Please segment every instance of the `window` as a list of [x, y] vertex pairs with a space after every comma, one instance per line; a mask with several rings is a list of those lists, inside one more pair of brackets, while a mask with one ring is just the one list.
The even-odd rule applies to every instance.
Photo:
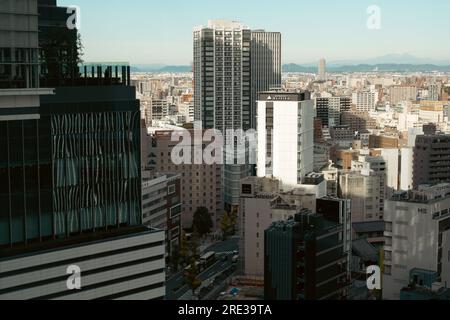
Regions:
[[176, 192], [176, 188], [175, 185], [170, 185], [168, 188], [168, 194], [171, 195], [175, 193]]

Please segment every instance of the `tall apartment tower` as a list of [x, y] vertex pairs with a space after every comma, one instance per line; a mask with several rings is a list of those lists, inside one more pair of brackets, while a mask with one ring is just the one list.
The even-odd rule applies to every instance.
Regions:
[[[256, 126], [256, 97], [258, 92], [281, 86], [281, 35], [277, 33], [267, 32], [259, 30], [253, 31], [238, 22], [218, 20], [210, 20], [207, 27], [198, 27], [194, 29], [194, 97], [195, 121], [201, 121], [204, 129], [216, 129], [224, 132], [230, 129], [236, 130], [240, 129], [247, 130]], [[226, 206], [232, 208], [239, 206], [239, 184], [241, 179], [250, 175], [252, 166], [227, 163], [224, 167], [224, 193]]]
[[321, 59], [319, 62], [318, 69], [318, 74], [319, 80], [326, 80], [326, 61], [325, 59]]
[[413, 186], [416, 190], [421, 184], [435, 184], [439, 183], [450, 182], [450, 172], [448, 162], [447, 160], [450, 155], [450, 135], [423, 135], [416, 138], [416, 145], [414, 149], [413, 172]]
[[310, 92], [294, 93], [290, 93], [273, 91], [271, 92], [260, 93], [258, 101], [258, 144], [257, 173], [258, 177], [273, 177], [280, 180], [283, 186], [287, 188], [294, 187], [302, 183], [305, 176], [313, 171], [314, 135], [314, 104], [310, 97]]
[[223, 131], [227, 129], [251, 129], [251, 43], [252, 39], [251, 30], [238, 22], [215, 20], [210, 20], [207, 27], [198, 27], [194, 29], [194, 89], [195, 121], [202, 121], [203, 129], [217, 129]]
[[341, 300], [346, 298], [350, 280], [348, 264], [348, 255], [343, 249], [343, 228], [341, 224], [329, 221], [320, 215], [313, 214], [308, 210], [301, 210], [292, 220], [276, 222], [265, 232], [265, 300]]

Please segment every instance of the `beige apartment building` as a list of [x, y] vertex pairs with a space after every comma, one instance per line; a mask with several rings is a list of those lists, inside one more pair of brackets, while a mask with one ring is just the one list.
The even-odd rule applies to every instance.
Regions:
[[[194, 164], [194, 161], [179, 165], [175, 165], [172, 160], [172, 151], [175, 146], [179, 144], [177, 141], [172, 141], [172, 135], [173, 131], [156, 131], [149, 139], [149, 158], [148, 165], [149, 169], [154, 170], [159, 174], [178, 174], [181, 178], [181, 200], [184, 212], [181, 221], [183, 228], [191, 228], [195, 211], [200, 207], [204, 207], [208, 209], [211, 215], [215, 230], [218, 226], [223, 214], [222, 180], [223, 172], [223, 164], [214, 164], [210, 165], [204, 164]], [[194, 146], [188, 142], [182, 141], [181, 146], [192, 149], [191, 155], [194, 156]], [[194, 133], [190, 130], [191, 136], [193, 141]], [[208, 145], [207, 143], [202, 145], [204, 149]]]

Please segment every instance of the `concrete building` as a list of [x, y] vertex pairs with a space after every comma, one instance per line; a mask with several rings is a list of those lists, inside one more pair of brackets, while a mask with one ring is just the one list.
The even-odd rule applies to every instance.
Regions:
[[400, 149], [394, 148], [392, 149], [381, 149], [381, 156], [386, 163], [386, 177], [387, 197], [391, 197], [395, 191], [407, 191], [413, 188], [413, 148], [402, 148]]
[[164, 118], [169, 116], [169, 103], [167, 100], [163, 100], [153, 99], [152, 98], [150, 107], [151, 113], [151, 119], [152, 121], [157, 120], [163, 120]]
[[314, 143], [314, 133], [313, 122], [314, 116], [313, 103], [309, 98], [309, 92], [299, 93], [268, 92], [260, 94], [258, 104], [258, 144], [257, 173], [258, 177], [273, 177], [280, 180], [284, 187], [289, 188], [301, 184], [305, 176], [313, 171]]
[[330, 129], [333, 141], [337, 146], [344, 148], [348, 148], [351, 147], [353, 142], [356, 138], [356, 132], [352, 130], [351, 126], [345, 125], [339, 125], [341, 126], [336, 126]]
[[315, 107], [317, 115], [317, 118], [321, 119], [322, 125], [327, 126], [330, 128], [336, 126], [341, 125], [341, 117], [342, 113], [350, 110], [351, 106], [351, 97], [332, 97], [328, 98], [315, 98]]
[[448, 264], [450, 249], [450, 184], [445, 184], [431, 186], [422, 186], [414, 191], [399, 193], [386, 202], [386, 207], [384, 219], [386, 223], [385, 238], [383, 293], [383, 298], [389, 300], [400, 300], [400, 290], [409, 285], [410, 273], [413, 269], [423, 269], [438, 273], [437, 282], [450, 283]]
[[314, 214], [305, 209], [301, 211], [292, 219], [275, 223], [265, 231], [265, 300], [341, 300], [347, 298], [350, 282], [350, 276], [348, 264], [348, 254], [344, 252], [343, 229], [342, 225], [326, 220], [323, 216]]
[[363, 91], [358, 91], [352, 94], [352, 101], [353, 105], [355, 105], [357, 111], [361, 112], [365, 112], [374, 111], [378, 102], [379, 98], [378, 97], [378, 91], [372, 90], [361, 90]]
[[[189, 135], [192, 137], [192, 141], [172, 141], [172, 137], [173, 131], [157, 131], [150, 139], [148, 143], [150, 146], [150, 163], [154, 163], [154, 168], [157, 174], [176, 174], [181, 176], [181, 198], [183, 210], [182, 221], [182, 228], [192, 228], [193, 216], [196, 210], [200, 207], [206, 207], [210, 213], [215, 227], [218, 226], [224, 210], [222, 189], [223, 169], [223, 165], [219, 163], [209, 165], [205, 164], [195, 164], [194, 157], [197, 149], [192, 143], [194, 135], [193, 131], [189, 131]], [[172, 149], [177, 146], [191, 150], [191, 155], [190, 162], [179, 165], [175, 165], [172, 159]], [[201, 153], [206, 146], [201, 146]]]
[[264, 278], [264, 231], [271, 225], [274, 220], [272, 209], [272, 205], [277, 198], [280, 191], [280, 181], [267, 178], [261, 178], [249, 177], [241, 181], [242, 189], [241, 201], [239, 209], [241, 241], [240, 244], [240, 252], [242, 259], [242, 270], [244, 274], [261, 280]]
[[381, 181], [383, 180], [380, 175], [372, 173], [366, 174], [359, 172], [350, 172], [340, 176], [341, 197], [352, 200], [352, 221], [355, 222], [374, 221], [383, 219], [384, 205], [380, 197], [382, 194], [384, 199], [384, 185], [381, 189]]
[[[104, 232], [93, 234], [87, 234], [81, 238], [69, 240], [40, 243], [21, 247], [5, 248], [0, 248], [0, 300], [105, 300], [144, 300], [163, 299], [165, 295], [165, 259], [164, 231], [160, 231], [143, 227], [134, 227], [110, 232]], [[81, 271], [81, 290], [68, 290], [67, 281], [71, 275], [66, 272], [71, 264], [79, 267]]]
[[349, 126], [353, 132], [360, 132], [377, 128], [377, 124], [375, 119], [371, 117], [367, 112], [364, 112], [353, 110], [347, 111], [341, 113], [341, 125]]
[[[295, 189], [286, 192], [282, 190], [280, 181], [275, 179], [265, 178], [249, 177], [241, 181], [241, 200], [239, 209], [240, 223], [240, 237], [241, 235], [240, 249], [243, 265], [243, 271], [246, 276], [262, 281], [264, 277], [264, 232], [273, 222], [286, 220], [295, 215], [301, 207], [316, 212], [316, 200], [319, 192], [316, 185], [302, 185]], [[321, 190], [318, 197], [325, 196]], [[325, 185], [322, 182], [321, 187]]]
[[415, 101], [417, 100], [418, 92], [417, 87], [411, 86], [393, 86], [389, 89], [390, 95], [390, 104], [391, 106], [395, 106], [401, 102], [408, 101]]
[[413, 179], [413, 187], [416, 188], [422, 184], [435, 184], [447, 182], [450, 182], [450, 172], [449, 168], [450, 162], [450, 135], [424, 135], [420, 136], [417, 136], [414, 150]]
[[166, 255], [168, 258], [171, 254], [173, 249], [180, 246], [181, 234], [181, 218], [183, 214], [181, 199], [181, 175], [165, 175], [144, 179], [142, 183], [142, 212], [143, 216], [142, 223], [148, 227], [165, 231]]

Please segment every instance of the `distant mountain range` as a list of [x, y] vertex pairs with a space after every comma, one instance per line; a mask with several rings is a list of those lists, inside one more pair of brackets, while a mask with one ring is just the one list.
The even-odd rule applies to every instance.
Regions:
[[[450, 60], [441, 60], [429, 58], [420, 58], [406, 53], [404, 54], [390, 54], [378, 57], [366, 59], [339, 60], [332, 61], [334, 60], [327, 61], [327, 65], [331, 67], [361, 65], [379, 65], [394, 64], [417, 65], [425, 65], [450, 66]], [[302, 64], [300, 65], [309, 66], [314, 66], [314, 67], [318, 65], [318, 61], [316, 62]]]
[[[450, 72], [450, 64], [447, 66], [441, 66], [430, 64], [376, 64], [372, 65], [368, 64], [361, 64], [357, 65], [329, 66], [327, 66], [327, 72], [333, 73], [350, 72], [374, 72], [372, 71], [381, 72], [435, 72], [433, 71], [442, 72]], [[283, 65], [283, 72], [290, 72], [313, 73], [317, 73], [317, 67], [306, 66], [302, 65], [293, 64]]]
[[144, 72], [165, 73], [185, 73], [193, 71], [191, 66], [176, 66], [154, 65], [136, 65], [131, 67], [131, 71], [134, 72]]
[[[370, 72], [374, 71], [383, 72], [431, 72], [435, 71], [442, 72], [450, 72], [450, 60], [440, 60], [424, 58], [418, 58], [408, 54], [390, 54], [384, 56], [362, 60], [347, 60], [331, 61], [327, 62], [327, 71], [331, 73], [352, 72]], [[132, 66], [131, 71], [136, 72], [171, 73], [187, 73], [192, 71], [192, 67], [184, 65], [173, 66], [169, 65], [144, 65], [136, 65]], [[291, 72], [316, 73], [318, 68], [318, 62], [313, 63], [299, 64], [292, 63], [283, 65], [283, 72]]]

